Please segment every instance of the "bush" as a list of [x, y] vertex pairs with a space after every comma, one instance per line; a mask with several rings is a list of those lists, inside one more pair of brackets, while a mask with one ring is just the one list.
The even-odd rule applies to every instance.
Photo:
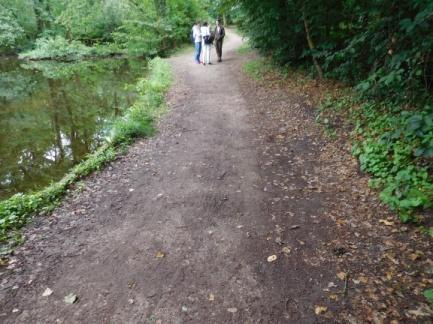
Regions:
[[64, 37], [60, 36], [49, 38], [40, 38], [36, 40], [35, 45], [35, 49], [33, 50], [19, 55], [19, 59], [50, 59], [52, 58], [69, 60], [78, 59], [85, 56], [90, 55], [91, 49], [78, 41], [74, 41], [68, 42]]
[[77, 60], [91, 56], [108, 56], [117, 53], [123, 53], [115, 44], [103, 45], [96, 45], [92, 47], [89, 47], [76, 40], [70, 41], [61, 36], [55, 36], [57, 37], [40, 38], [36, 40], [35, 49], [31, 51], [19, 54], [20, 59], [40, 60], [47, 59], [52, 59], [70, 61]]
[[0, 5], [0, 51], [7, 52], [12, 50], [16, 48], [24, 37], [24, 30], [19, 24], [13, 15], [13, 13], [9, 10]]

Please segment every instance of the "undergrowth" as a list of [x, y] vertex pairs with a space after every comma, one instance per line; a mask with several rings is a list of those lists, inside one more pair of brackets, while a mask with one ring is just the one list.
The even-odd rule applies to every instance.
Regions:
[[[360, 94], [347, 88], [341, 88], [336, 93], [330, 94], [320, 102], [316, 120], [324, 127], [325, 134], [335, 139], [339, 134], [339, 129], [348, 132], [353, 143], [352, 153], [359, 159], [361, 170], [371, 175], [370, 186], [380, 192], [380, 200], [397, 213], [403, 223], [412, 222], [422, 225], [430, 213], [433, 206], [433, 106], [425, 106], [419, 109], [413, 109], [405, 108], [390, 102], [363, 99]], [[282, 68], [273, 64], [267, 58], [259, 58], [244, 64], [244, 70], [249, 76], [257, 80], [262, 80], [267, 73], [271, 72], [285, 79], [290, 73], [288, 68]], [[433, 227], [424, 230], [433, 237]]]
[[151, 136], [155, 132], [154, 123], [165, 110], [164, 97], [171, 83], [171, 71], [168, 63], [160, 58], [155, 58], [149, 62], [149, 76], [137, 82], [136, 87], [138, 94], [138, 99], [125, 115], [115, 121], [105, 143], [97, 150], [88, 156], [85, 160], [74, 167], [63, 179], [36, 193], [22, 194], [17, 194], [10, 198], [0, 202], [0, 242], [7, 243], [6, 247], [20, 241], [19, 229], [27, 223], [32, 215], [53, 209], [72, 184], [93, 172], [100, 169], [107, 163], [115, 159], [122, 147], [132, 142], [135, 137]]
[[[336, 91], [325, 91], [326, 99], [319, 98], [319, 106], [316, 121], [323, 126], [325, 134], [334, 139], [344, 132], [349, 134], [352, 141], [352, 153], [358, 158], [362, 171], [369, 173], [371, 177], [369, 183], [370, 187], [379, 191], [381, 201], [395, 211], [403, 223], [412, 222], [418, 225], [421, 230], [433, 238], [433, 227], [428, 228], [425, 224], [431, 224], [431, 213], [433, 206], [433, 106], [425, 106], [418, 109], [411, 109], [388, 102], [363, 99], [361, 95], [349, 88], [340, 88]], [[273, 65], [267, 58], [260, 58], [244, 64], [244, 70], [249, 76], [257, 80], [263, 80], [266, 74], [271, 73], [276, 74], [279, 78], [286, 79], [291, 69]], [[295, 72], [292, 77], [301, 88], [309, 76], [300, 76]], [[433, 289], [426, 289], [423, 294], [433, 309]]]
[[[319, 110], [319, 117], [321, 121], [344, 117], [346, 123], [353, 125], [350, 130], [353, 143], [352, 153], [359, 158], [361, 170], [371, 175], [370, 186], [380, 191], [380, 197], [382, 201], [398, 214], [402, 222], [411, 222], [422, 223], [424, 212], [433, 207], [433, 167], [432, 163], [433, 153], [433, 107], [426, 106], [419, 110], [405, 109], [387, 102], [365, 101], [353, 95], [324, 100]], [[433, 237], [433, 232], [431, 228], [429, 232]]]

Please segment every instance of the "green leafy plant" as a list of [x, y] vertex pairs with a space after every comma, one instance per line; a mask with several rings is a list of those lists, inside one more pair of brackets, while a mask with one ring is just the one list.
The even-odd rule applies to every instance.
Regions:
[[423, 294], [424, 294], [425, 298], [428, 300], [431, 305], [432, 309], [433, 307], [433, 289], [427, 289], [429, 290], [425, 290]]
[[18, 46], [25, 36], [24, 31], [15, 17], [12, 11], [6, 8], [2, 5], [0, 5], [0, 51], [2, 50], [6, 52], [12, 50]]
[[341, 113], [353, 126], [352, 137], [354, 141], [352, 149], [353, 154], [359, 158], [360, 166], [362, 170], [372, 175], [370, 183], [372, 187], [380, 190], [380, 199], [398, 213], [402, 222], [418, 221], [417, 210], [433, 208], [433, 181], [431, 165], [428, 163], [432, 142], [429, 140], [433, 131], [430, 108], [426, 107], [422, 110], [406, 110], [392, 103], [361, 100], [354, 98], [352, 93], [350, 96], [327, 100], [321, 105], [318, 118], [323, 121], [323, 119], [341, 118]]

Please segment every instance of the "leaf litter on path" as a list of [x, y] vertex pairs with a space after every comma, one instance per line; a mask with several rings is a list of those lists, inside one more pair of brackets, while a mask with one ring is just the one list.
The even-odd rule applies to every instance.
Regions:
[[77, 302], [78, 300], [78, 299], [77, 295], [76, 295], [72, 293], [68, 294], [68, 295], [64, 297], [64, 302], [67, 304], [73, 304]]
[[[326, 260], [335, 264], [335, 275], [339, 282], [323, 289], [329, 295], [326, 299], [337, 307], [343, 307], [347, 311], [334, 313], [326, 312], [335, 321], [359, 320], [369, 322], [399, 323], [423, 321], [429, 312], [423, 292], [433, 287], [433, 279], [428, 269], [432, 269], [433, 252], [430, 241], [415, 226], [402, 226], [393, 213], [381, 204], [378, 193], [370, 188], [368, 176], [359, 173], [359, 161], [350, 154], [352, 148], [343, 130], [341, 138], [332, 141], [324, 136], [322, 130], [314, 121], [313, 111], [326, 96], [327, 84], [306, 82], [301, 87], [295, 76], [282, 81], [278, 75], [270, 72], [263, 82], [245, 81], [243, 89], [246, 98], [251, 98], [251, 108], [257, 135], [259, 162], [267, 183], [260, 186], [269, 198], [269, 214], [274, 222], [278, 222], [291, 233], [284, 235], [276, 235], [275, 244], [288, 243], [294, 247], [292, 253], [304, 253], [309, 261], [308, 253], [315, 248], [320, 260]], [[319, 215], [314, 219], [306, 206], [296, 207], [296, 201], [322, 202]], [[319, 246], [315, 244], [326, 231], [331, 235], [332, 243]], [[338, 88], [331, 84], [331, 91], [340, 92]], [[318, 306], [330, 309], [330, 305], [324, 303]], [[303, 231], [311, 229], [306, 237]], [[349, 302], [351, 306], [349, 311], [345, 304]], [[266, 241], [272, 241], [269, 233]], [[280, 80], [276, 84], [271, 80]], [[339, 286], [342, 290], [337, 292]]]
[[49, 288], [46, 288], [42, 295], [43, 297], [47, 297], [51, 295], [52, 295], [53, 291]]
[[267, 262], [271, 263], [277, 260], [277, 255], [272, 255], [267, 258]]

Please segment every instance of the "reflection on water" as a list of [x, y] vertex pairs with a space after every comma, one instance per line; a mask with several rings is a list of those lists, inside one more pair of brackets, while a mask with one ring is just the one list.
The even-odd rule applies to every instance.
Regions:
[[109, 120], [118, 115], [134, 101], [134, 92], [125, 84], [133, 84], [136, 79], [143, 76], [145, 72], [145, 62], [138, 60], [122, 60], [116, 59], [67, 63], [39, 62], [28, 63], [12, 59], [0, 59], [0, 200], [19, 192], [25, 192], [41, 188], [61, 178], [70, 168], [98, 146], [103, 139], [103, 127]]

